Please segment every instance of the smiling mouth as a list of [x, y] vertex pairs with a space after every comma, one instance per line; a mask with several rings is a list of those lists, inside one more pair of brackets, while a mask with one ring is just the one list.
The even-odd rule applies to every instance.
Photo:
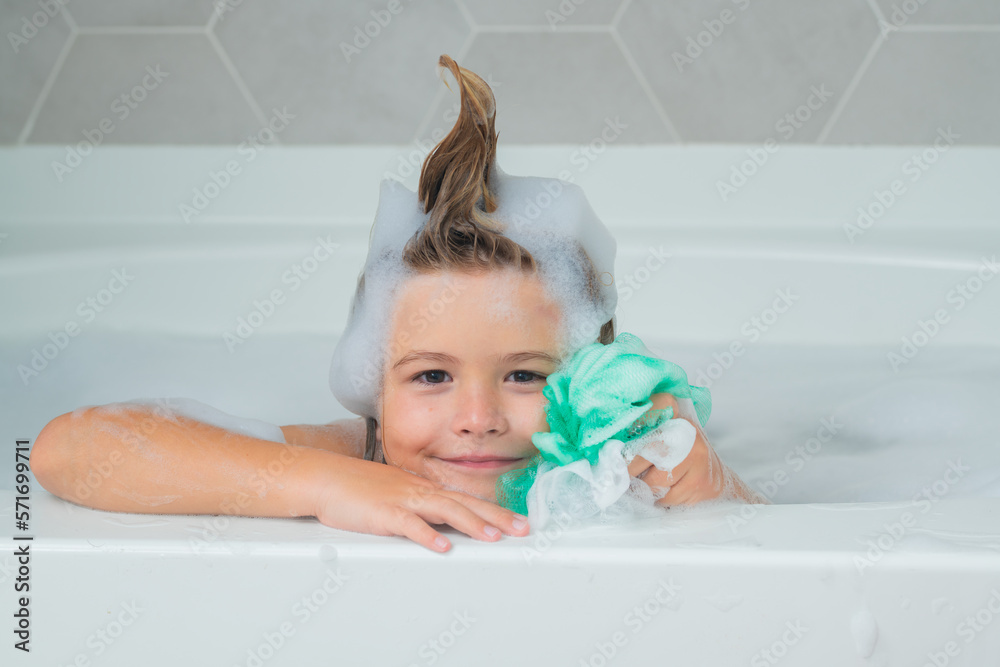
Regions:
[[438, 459], [444, 462], [456, 466], [471, 470], [495, 470], [516, 465], [525, 460], [522, 458], [510, 458], [488, 457], [484, 458], [471, 457], [459, 459], [446, 459], [444, 458]]

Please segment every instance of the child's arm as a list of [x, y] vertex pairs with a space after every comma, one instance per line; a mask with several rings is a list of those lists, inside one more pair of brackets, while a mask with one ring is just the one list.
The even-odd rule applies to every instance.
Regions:
[[[300, 472], [301, 462], [315, 451], [235, 433], [186, 417], [155, 412], [148, 404], [116, 404], [82, 408], [55, 418], [41, 430], [32, 449], [30, 463], [37, 481], [51, 493], [71, 502], [107, 511], [177, 514], [212, 514], [235, 513], [259, 516], [300, 516], [310, 508], [307, 494], [293, 491], [285, 482]], [[247, 496], [240, 513], [226, 510], [242, 494]]]
[[[710, 444], [697, 420], [686, 419], [695, 427], [697, 434], [693, 447], [685, 459], [670, 471], [660, 471], [649, 461], [636, 455], [628, 466], [629, 474], [634, 477], [642, 476], [643, 481], [653, 489], [670, 487], [665, 496], [656, 501], [658, 505], [693, 504], [703, 501], [719, 498], [733, 499], [752, 504], [770, 504], [768, 500], [748, 487], [744, 481], [722, 462]], [[652, 395], [652, 410], [671, 407], [676, 418], [685, 419], [680, 413], [677, 399], [667, 392]]]
[[287, 443], [297, 445], [327, 450], [355, 458], [363, 458], [367, 433], [366, 428], [366, 420], [362, 418], [353, 418], [334, 421], [324, 425], [297, 424], [280, 427]]
[[[352, 449], [357, 444], [337, 443], [336, 438], [327, 438], [328, 449], [262, 440], [177, 415], [170, 417], [155, 413], [149, 405], [116, 404], [84, 408], [55, 418], [43, 428], [33, 445], [30, 462], [37, 481], [54, 495], [79, 504], [110, 511], [169, 514], [226, 514], [269, 517], [315, 516], [329, 527], [381, 535], [403, 535], [435, 551], [446, 551], [449, 542], [427, 523], [447, 523], [477, 539], [492, 541], [500, 538], [483, 532], [490, 524], [509, 534], [526, 534], [527, 528], [513, 530], [514, 514], [496, 505], [462, 493], [441, 489], [435, 483], [402, 470], [336, 453], [337, 446]], [[439, 536], [445, 546], [434, 544]], [[297, 429], [289, 429], [294, 441]]]

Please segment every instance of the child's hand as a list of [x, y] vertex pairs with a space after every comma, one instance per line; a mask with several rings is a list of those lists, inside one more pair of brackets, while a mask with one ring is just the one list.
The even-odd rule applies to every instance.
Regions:
[[398, 535], [406, 537], [434, 551], [443, 552], [450, 548], [450, 541], [428, 524], [448, 524], [476, 539], [487, 541], [500, 540], [500, 530], [508, 535], [523, 536], [528, 534], [527, 522], [517, 528], [514, 523], [520, 516], [498, 505], [464, 493], [444, 489], [434, 482], [396, 467], [348, 457], [337, 457], [336, 466], [316, 480], [319, 485], [315, 515], [320, 522], [333, 528], [379, 535]]
[[[637, 455], [628, 465], [629, 474], [633, 477], [639, 477], [657, 493], [662, 493], [664, 489], [669, 489], [665, 495], [656, 501], [656, 505], [694, 504], [707, 500], [719, 498], [729, 486], [728, 497], [750, 503], [766, 504], [767, 500], [750, 490], [739, 477], [723, 464], [705, 436], [699, 423], [687, 419], [695, 428], [697, 435], [691, 450], [685, 459], [670, 471], [659, 470], [649, 461]], [[660, 393], [652, 397], [652, 409], [673, 408], [675, 418], [681, 419], [678, 402], [672, 394]]]

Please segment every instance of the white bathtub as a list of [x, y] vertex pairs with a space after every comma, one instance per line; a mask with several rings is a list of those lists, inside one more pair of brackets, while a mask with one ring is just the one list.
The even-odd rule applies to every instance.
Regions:
[[[590, 160], [577, 147], [501, 148], [499, 162], [508, 173], [573, 177], [620, 242], [616, 277], [633, 288], [621, 296], [617, 324], [687, 370], [693, 384], [711, 384], [715, 406], [706, 432], [724, 460], [775, 504], [701, 506], [623, 528], [553, 529], [524, 538], [483, 544], [445, 527], [455, 546], [443, 556], [405, 540], [341, 532], [307, 519], [116, 514], [75, 506], [31, 483], [29, 529], [14, 530], [14, 448], [17, 438], [32, 442], [48, 419], [77, 407], [147, 397], [189, 396], [233, 414], [280, 424], [327, 421], [351, 415], [336, 404], [327, 386], [328, 365], [364, 256], [382, 172], [396, 170], [407, 150], [394, 147], [264, 149], [251, 164], [234, 148], [101, 147], [59, 183], [50, 162], [66, 158], [62, 146], [0, 150], [0, 306], [4, 363], [0, 523], [5, 536], [0, 568], [5, 619], [18, 609], [16, 548], [30, 542], [30, 654], [3, 647], [6, 665], [299, 665], [720, 664], [793, 665], [985, 664], [1000, 653], [1000, 280], [984, 280], [1000, 247], [997, 149], [951, 148], [913, 182], [912, 160], [924, 147], [864, 148], [781, 147], [724, 203], [716, 185], [749, 157], [744, 146], [612, 148]], [[231, 353], [223, 337], [276, 288], [287, 298]], [[241, 171], [188, 223], [178, 211], [232, 159]], [[904, 192], [851, 244], [845, 229], [899, 178]], [[313, 252], [319, 237], [340, 246], [297, 286], [282, 275]], [[37, 349], [45, 367], [21, 379]], [[660, 269], [649, 248], [670, 256]], [[971, 295], [959, 309], [959, 284]], [[78, 335], [59, 337], [73, 321]]]

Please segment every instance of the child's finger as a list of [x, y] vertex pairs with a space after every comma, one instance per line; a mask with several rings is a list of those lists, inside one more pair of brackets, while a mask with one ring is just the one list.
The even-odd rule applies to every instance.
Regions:
[[521, 536], [528, 534], [529, 528], [527, 518], [498, 505], [472, 496], [458, 493], [457, 500], [466, 504], [490, 524], [499, 528], [506, 534]]
[[[682, 474], [673, 484], [664, 496], [656, 501], [656, 505], [678, 505], [695, 504], [700, 502], [717, 498], [722, 493], [723, 481], [710, 475]], [[656, 481], [660, 481], [663, 487], [667, 485], [664, 477], [657, 477]], [[652, 487], [656, 486], [655, 481], [650, 483], [649, 476], [645, 481]]]
[[397, 524], [393, 527], [395, 534], [403, 536], [435, 552], [442, 553], [450, 550], [451, 544], [446, 537], [432, 527], [418, 515], [403, 509], [397, 520]]
[[655, 504], [661, 506], [665, 506], [693, 504], [699, 501], [692, 496], [691, 490], [685, 486], [674, 485], [668, 489], [667, 493], [661, 498], [657, 500]]
[[646, 470], [653, 467], [652, 463], [646, 459], [638, 455], [637, 454], [629, 464], [628, 463], [627, 469], [631, 477], [638, 477]]
[[[501, 538], [500, 530], [469, 507], [452, 496], [455, 493], [444, 491], [437, 495], [429, 497], [422, 506], [415, 510], [418, 516], [424, 520], [439, 524], [448, 524], [475, 539], [483, 541], [495, 541]], [[469, 496], [466, 501], [479, 500]]]
[[654, 467], [650, 468], [642, 479], [655, 493], [663, 493], [666, 489], [666, 495], [657, 500], [656, 504], [679, 504], [681, 496], [686, 496], [685, 490], [689, 485], [684, 482], [685, 474], [676, 470], [668, 471], [663, 471]]

